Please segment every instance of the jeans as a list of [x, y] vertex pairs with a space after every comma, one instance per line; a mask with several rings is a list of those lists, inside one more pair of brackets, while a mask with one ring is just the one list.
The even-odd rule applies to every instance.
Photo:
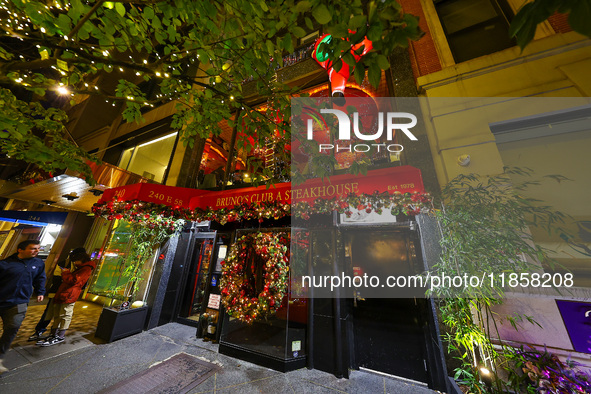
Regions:
[[[51, 321], [51, 316], [50, 314], [53, 307], [53, 298], [49, 298], [45, 309], [38, 323], [35, 328], [35, 332], [40, 333], [42, 333], [46, 331], [48, 326]], [[48, 316], [49, 314], [49, 319], [47, 318]]]
[[8, 351], [25, 317], [27, 309], [27, 304], [20, 304], [10, 307], [0, 308], [0, 314], [3, 324], [3, 332], [0, 338], [0, 359], [2, 359]]

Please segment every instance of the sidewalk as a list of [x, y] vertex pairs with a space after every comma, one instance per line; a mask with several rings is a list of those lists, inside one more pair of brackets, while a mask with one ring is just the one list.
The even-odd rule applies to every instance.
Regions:
[[[352, 371], [350, 379], [338, 379], [332, 375], [320, 371], [303, 369], [287, 373], [282, 373], [219, 354], [216, 345], [195, 338], [195, 328], [175, 323], [171, 323], [109, 344], [96, 344], [78, 334], [70, 336], [66, 343], [43, 349], [35, 349], [35, 344], [21, 345], [9, 352], [12, 362], [25, 351], [28, 355], [16, 368], [0, 376], [0, 393], [95, 393], [140, 372], [161, 361], [183, 352], [220, 366], [221, 370], [194, 388], [190, 393], [275, 393], [279, 392], [300, 393], [397, 393], [429, 394], [435, 391], [394, 379], [359, 371]], [[41, 350], [55, 352], [42, 354]]]

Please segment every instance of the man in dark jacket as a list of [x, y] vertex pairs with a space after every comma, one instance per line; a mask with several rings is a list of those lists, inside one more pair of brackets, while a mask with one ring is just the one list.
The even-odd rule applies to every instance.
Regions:
[[6, 372], [7, 368], [3, 364], [3, 359], [16, 335], [25, 317], [29, 300], [34, 290], [37, 295], [37, 301], [42, 302], [44, 297], [46, 279], [44, 261], [36, 257], [39, 251], [40, 245], [39, 241], [33, 240], [27, 240], [18, 244], [16, 253], [0, 262], [0, 314], [3, 324], [3, 331], [0, 341], [0, 373]]

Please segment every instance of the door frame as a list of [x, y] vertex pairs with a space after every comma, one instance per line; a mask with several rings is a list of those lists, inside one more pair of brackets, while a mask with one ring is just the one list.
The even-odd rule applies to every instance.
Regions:
[[[432, 298], [428, 298], [421, 313], [425, 323], [423, 335], [425, 343], [428, 382], [426, 382], [429, 388], [439, 390], [448, 391], [448, 382], [447, 371], [439, 328], [436, 305]], [[416, 259], [423, 269], [428, 270], [428, 257], [425, 251], [427, 237], [437, 237], [425, 223], [429, 223], [429, 219], [418, 215], [422, 218], [418, 222], [409, 221], [386, 224], [368, 224], [337, 226], [336, 236], [341, 237], [343, 233], [358, 231], [376, 231], [403, 232], [408, 234], [410, 242], [414, 242], [416, 250]], [[345, 332], [346, 346], [349, 350], [345, 356], [348, 360], [348, 367], [354, 369], [359, 369], [355, 356], [354, 322], [352, 314], [353, 302], [352, 298], [335, 304], [341, 309], [341, 314], [347, 322]], [[344, 246], [337, 250], [336, 258], [344, 262]], [[425, 230], [421, 231], [423, 226]]]
[[191, 272], [191, 266], [195, 257], [196, 247], [198, 240], [203, 239], [213, 239], [213, 247], [210, 262], [209, 269], [207, 273], [208, 280], [210, 276], [212, 267], [210, 263], [214, 260], [216, 252], [217, 231], [213, 230], [206, 230], [208, 231], [195, 232], [191, 237], [190, 243], [186, 257], [184, 261], [184, 265], [180, 283], [179, 284], [179, 291], [177, 299], [175, 303], [175, 311], [173, 315], [173, 321], [188, 325], [195, 327], [199, 327], [199, 321], [190, 319], [180, 316], [181, 311], [181, 307], [184, 301], [186, 288], [189, 282], [189, 276]]

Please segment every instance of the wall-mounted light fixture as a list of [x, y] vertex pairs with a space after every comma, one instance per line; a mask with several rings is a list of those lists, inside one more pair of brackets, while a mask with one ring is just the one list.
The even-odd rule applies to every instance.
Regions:
[[99, 189], [93, 188], [88, 191], [93, 194], [93, 195], [98, 197], [99, 196], [103, 194], [104, 192], [104, 191]]
[[56, 201], [48, 200], [40, 200], [47, 205], [51, 205], [55, 203], [56, 203]]
[[63, 198], [65, 198], [70, 201], [73, 201], [79, 198], [79, 197], [76, 192], [70, 192], [72, 193], [62, 195]]
[[465, 166], [464, 167], [469, 165], [471, 161], [470, 155], [466, 154], [458, 156], [457, 161], [458, 165], [463, 166]]

